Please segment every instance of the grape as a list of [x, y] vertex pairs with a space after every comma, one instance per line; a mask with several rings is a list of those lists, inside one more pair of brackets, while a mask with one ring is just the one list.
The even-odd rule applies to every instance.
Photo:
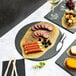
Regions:
[[73, 0], [69, 0], [68, 2], [67, 0], [66, 7], [73, 10], [75, 6], [73, 2], [71, 1]]

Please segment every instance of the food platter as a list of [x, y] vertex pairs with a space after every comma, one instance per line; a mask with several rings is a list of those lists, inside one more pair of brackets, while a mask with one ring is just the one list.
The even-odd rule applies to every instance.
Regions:
[[[47, 59], [51, 58], [56, 55], [59, 51], [56, 51], [57, 44], [59, 43], [61, 36], [62, 38], [62, 34], [59, 29], [59, 34], [55, 43], [53, 46], [53, 47], [50, 48], [46, 53], [41, 56], [37, 58], [26, 58], [29, 59], [37, 61], [47, 60]], [[15, 45], [18, 52], [22, 55], [22, 51], [20, 45], [20, 43], [23, 37], [27, 32], [30, 27], [40, 22], [34, 22], [29, 24], [28, 24], [21, 29], [16, 36], [15, 41]], [[25, 58], [25, 57], [24, 56], [24, 58]]]
[[72, 33], [75, 33], [76, 31], [76, 29], [70, 29], [66, 28], [63, 26], [62, 25], [62, 19], [64, 15], [65, 11], [66, 10], [61, 10], [61, 5], [65, 4], [63, 3], [65, 2], [61, 2], [58, 6], [54, 8], [54, 13], [57, 13], [58, 14], [58, 18], [56, 19], [51, 19], [51, 17], [52, 11], [51, 11], [44, 17], [47, 19], [51, 21], [61, 27]]
[[74, 59], [72, 58], [76, 59], [75, 55], [73, 58], [73, 56], [69, 56], [67, 52], [68, 52], [68, 51], [72, 46], [76, 46], [76, 39], [65, 51], [56, 61], [57, 66], [58, 65], [69, 73], [73, 76], [76, 76], [76, 71], [75, 70], [71, 70], [66, 67], [64, 63], [65, 61], [65, 59], [70, 58]]

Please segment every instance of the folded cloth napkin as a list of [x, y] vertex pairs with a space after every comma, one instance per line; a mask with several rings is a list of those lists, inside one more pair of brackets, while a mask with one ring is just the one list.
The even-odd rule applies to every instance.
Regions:
[[[19, 59], [21, 60], [16, 60], [16, 65], [18, 76], [25, 76], [25, 66], [24, 59]], [[2, 76], [4, 76], [4, 74], [7, 68], [9, 61], [3, 61]], [[9, 68], [7, 76], [11, 76], [13, 65], [13, 64], [12, 62]], [[13, 75], [15, 76], [15, 74]]]

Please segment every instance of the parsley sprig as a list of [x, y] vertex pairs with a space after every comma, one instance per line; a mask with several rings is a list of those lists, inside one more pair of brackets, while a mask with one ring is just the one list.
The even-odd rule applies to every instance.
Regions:
[[40, 68], [41, 68], [45, 66], [45, 62], [39, 62], [39, 64], [31, 66], [35, 69]]

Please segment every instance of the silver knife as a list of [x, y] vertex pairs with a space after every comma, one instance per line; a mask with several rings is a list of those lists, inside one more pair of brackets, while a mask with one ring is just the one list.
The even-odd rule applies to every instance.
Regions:
[[62, 48], [64, 40], [66, 37], [66, 36], [67, 35], [63, 34], [61, 39], [60, 40], [60, 41], [57, 46], [56, 49], [56, 51], [58, 51]]

